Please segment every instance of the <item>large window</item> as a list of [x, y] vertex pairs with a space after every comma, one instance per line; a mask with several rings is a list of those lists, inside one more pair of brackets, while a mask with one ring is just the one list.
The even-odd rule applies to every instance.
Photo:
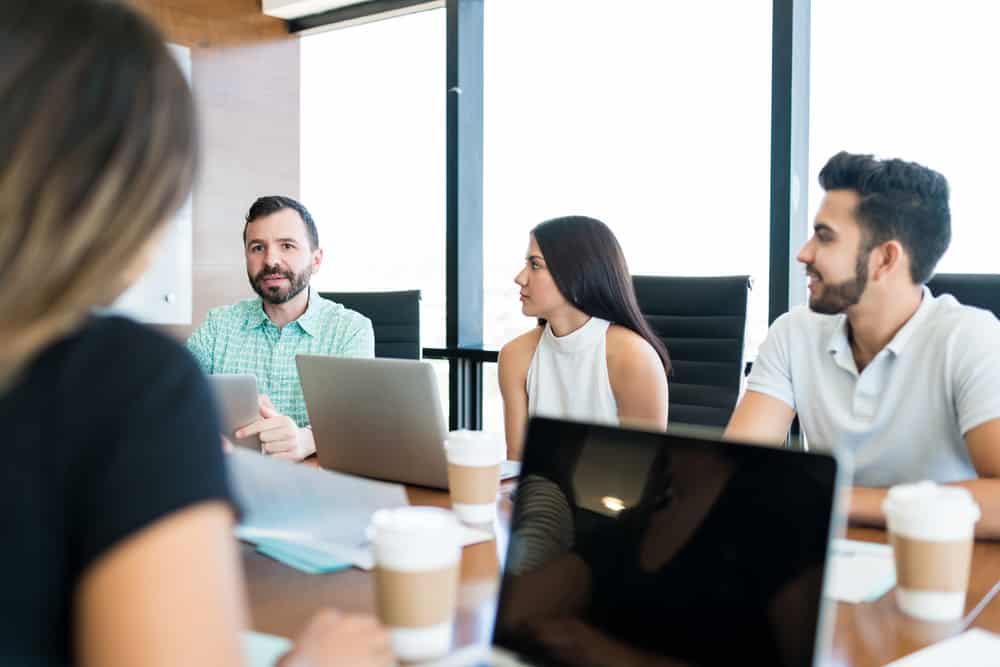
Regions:
[[[325, 252], [323, 268], [313, 281], [319, 289], [364, 291], [422, 289], [421, 342], [424, 346], [443, 346], [445, 337], [445, 10], [437, 9], [303, 37], [301, 48], [301, 199], [316, 218]], [[447, 405], [448, 388], [447, 363], [436, 363], [442, 400]]]
[[914, 2], [910, 0], [812, 0], [811, 68], [810, 211], [814, 213], [823, 194], [814, 179], [827, 159], [841, 149], [917, 161], [943, 173], [950, 182], [953, 240], [938, 269], [947, 272], [997, 272], [996, 246], [1000, 236], [994, 197], [996, 186], [995, 156], [1000, 154], [1000, 131], [996, 130], [1000, 112], [1000, 91], [993, 82], [1000, 57], [1000, 44], [995, 33], [1000, 21], [1000, 3], [975, 0], [954, 0], [950, 2]]
[[[758, 344], [766, 331], [768, 306], [770, 142], [771, 2], [676, 3], [657, 0], [486, 0], [484, 71], [484, 294], [485, 345], [496, 348], [534, 324], [522, 315], [513, 276], [522, 267], [530, 228], [548, 217], [579, 213], [603, 219], [616, 232], [634, 274], [691, 275], [752, 274], [755, 283], [751, 301], [750, 344]], [[486, 368], [484, 428], [502, 429], [494, 369]]]

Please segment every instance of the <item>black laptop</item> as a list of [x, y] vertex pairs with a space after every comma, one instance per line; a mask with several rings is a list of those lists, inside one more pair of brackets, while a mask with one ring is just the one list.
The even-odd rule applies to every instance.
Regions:
[[479, 664], [560, 666], [654, 664], [708, 667], [748, 664], [790, 667], [814, 667], [828, 646], [833, 620], [822, 595], [830, 539], [844, 524], [834, 513], [848, 473], [834, 456], [533, 417], [528, 426], [490, 655]]

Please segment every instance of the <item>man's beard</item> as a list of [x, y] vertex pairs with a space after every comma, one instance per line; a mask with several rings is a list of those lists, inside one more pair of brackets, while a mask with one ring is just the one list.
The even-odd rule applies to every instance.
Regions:
[[831, 315], [845, 312], [847, 308], [858, 303], [867, 285], [868, 274], [867, 267], [871, 249], [860, 250], [857, 261], [854, 278], [836, 284], [824, 282], [821, 277], [810, 264], [805, 267], [807, 272], [819, 277], [819, 290], [810, 295], [809, 306], [811, 310], [818, 313]]
[[[265, 267], [255, 276], [248, 275], [252, 288], [265, 302], [274, 305], [284, 304], [302, 292], [309, 284], [310, 274], [307, 270], [299, 274], [289, 271], [284, 271], [276, 267]], [[262, 285], [264, 276], [280, 275], [288, 280], [288, 286], [284, 287], [277, 285], [265, 287]]]

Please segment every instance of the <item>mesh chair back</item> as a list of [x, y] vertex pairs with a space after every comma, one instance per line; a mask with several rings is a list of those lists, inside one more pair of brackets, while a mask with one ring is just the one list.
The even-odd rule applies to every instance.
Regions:
[[935, 274], [927, 284], [933, 295], [950, 294], [962, 304], [985, 309], [991, 311], [1000, 319], [1000, 274]]
[[320, 292], [320, 296], [343, 305], [364, 315], [372, 321], [375, 340], [375, 356], [385, 358], [421, 359], [420, 334], [420, 290], [377, 292]]
[[671, 424], [678, 423], [723, 427], [727, 424], [738, 398], [743, 376], [745, 339], [749, 293], [752, 284], [749, 276], [699, 277], [634, 276], [633, 280], [640, 309], [654, 331], [665, 342], [674, 368], [669, 384], [669, 420]]

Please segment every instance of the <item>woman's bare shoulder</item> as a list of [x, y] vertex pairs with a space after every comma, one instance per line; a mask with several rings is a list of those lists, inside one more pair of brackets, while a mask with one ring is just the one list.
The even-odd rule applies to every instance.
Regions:
[[654, 347], [644, 338], [636, 332], [624, 326], [613, 324], [608, 329], [606, 340], [606, 349], [609, 368], [613, 366], [624, 367], [633, 367], [646, 364], [658, 366], [662, 366], [659, 355]]
[[508, 342], [501, 348], [498, 359], [498, 370], [501, 375], [501, 381], [512, 374], [521, 375], [526, 375], [533, 355], [543, 331], [542, 327], [538, 326], [520, 335]]
[[526, 355], [530, 357], [533, 353], [544, 330], [542, 326], [538, 326], [509, 341], [501, 348], [500, 353], [501, 358], [520, 358]]
[[649, 342], [638, 333], [624, 326], [616, 324], [609, 325], [607, 336], [607, 348], [609, 352], [622, 352], [627, 353], [636, 352], [641, 353], [646, 350], [655, 353], [655, 350]]

